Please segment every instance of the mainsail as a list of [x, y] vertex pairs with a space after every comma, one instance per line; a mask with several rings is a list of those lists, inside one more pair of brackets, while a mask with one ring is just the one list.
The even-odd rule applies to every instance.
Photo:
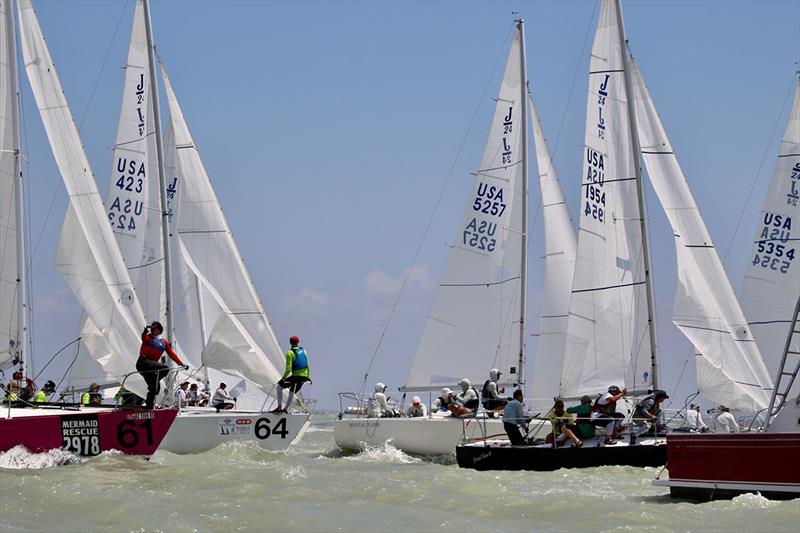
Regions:
[[24, 348], [22, 334], [24, 309], [22, 309], [24, 285], [21, 281], [24, 268], [24, 251], [19, 247], [24, 241], [19, 234], [23, 229], [21, 222], [23, 212], [21, 208], [20, 146], [18, 93], [15, 34], [12, 3], [0, 1], [0, 370], [14, 365], [14, 360]]
[[[95, 332], [84, 337], [82, 341], [107, 373], [120, 378], [134, 370], [140, 342], [138, 333], [144, 322], [144, 315], [133, 285], [108, 221], [104, 207], [59, 80], [30, 0], [19, 0], [20, 33], [23, 57], [30, 84], [46, 130], [53, 154], [62, 176], [70, 201], [69, 209], [61, 234], [56, 263], [89, 319], [95, 327]], [[126, 383], [127, 388], [143, 396], [146, 388], [139, 375], [135, 374]]]
[[216, 321], [208, 335], [208, 340], [202, 351], [202, 363], [226, 373], [249, 379], [266, 391], [270, 390], [280, 377], [284, 362], [283, 354], [230, 230], [165, 71], [162, 69], [175, 145], [176, 174], [179, 204], [178, 208], [177, 227], [182, 249], [181, 258], [198, 279], [203, 290], [209, 293], [221, 310]]
[[577, 243], [573, 223], [569, 213], [564, 195], [532, 97], [530, 106], [539, 175], [539, 182], [541, 193], [542, 217], [544, 226], [544, 289], [541, 313], [540, 332], [528, 403], [533, 411], [551, 408], [554, 397], [558, 396], [566, 334], [570, 292], [572, 287]]
[[[800, 246], [800, 82], [799, 78], [787, 125], [781, 143], [774, 175], [757, 224], [755, 240], [749, 258], [741, 299], [741, 304], [771, 376], [776, 377], [789, 331], [795, 304], [800, 293]], [[800, 388], [800, 381], [796, 381], [792, 389], [796, 393]], [[800, 346], [795, 345], [791, 348], [795, 353], [800, 352]]]
[[512, 43], [496, 104], [487, 143], [474, 181], [471, 195], [449, 255], [443, 276], [405, 385], [408, 390], [431, 390], [444, 386], [451, 386], [465, 376], [477, 384], [485, 381], [489, 368], [498, 367], [512, 383], [520, 379], [517, 365], [520, 349], [522, 239], [526, 238], [520, 197], [527, 193], [523, 188], [522, 169], [523, 145], [522, 118], [524, 87], [522, 78], [521, 35], [517, 32]]
[[772, 381], [714, 246], [637, 65], [632, 61], [632, 74], [641, 152], [651, 181], [671, 225], [675, 238], [678, 280], [673, 317], [674, 322], [692, 343], [697, 352], [696, 361], [698, 389], [706, 399], [735, 408], [754, 412], [767, 407]]
[[604, 1], [601, 8], [590, 63], [589, 82], [577, 255], [570, 306], [560, 392], [563, 397], [572, 398], [587, 394], [593, 396], [614, 384], [636, 391], [644, 391], [651, 387], [654, 379], [651, 362], [654, 349], [648, 324], [647, 287], [642, 228], [643, 213], [637, 197], [637, 167], [639, 163], [632, 136], [625, 79], [624, 43], [621, 38], [621, 19], [616, 2]]

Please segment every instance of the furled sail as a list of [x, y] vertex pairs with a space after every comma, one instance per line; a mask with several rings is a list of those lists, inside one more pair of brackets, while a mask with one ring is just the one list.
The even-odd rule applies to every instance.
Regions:
[[[56, 263], [86, 314], [96, 328], [95, 333], [86, 335], [82, 341], [107, 373], [120, 378], [134, 371], [140, 342], [139, 332], [144, 322], [144, 315], [123, 259], [114, 237], [98, 190], [59, 80], [30, 0], [19, 0], [20, 33], [23, 57], [30, 84], [70, 200], [69, 210], [61, 234]], [[143, 396], [146, 388], [137, 373], [125, 382], [129, 390]]]
[[202, 363], [230, 374], [247, 378], [268, 392], [280, 377], [284, 362], [283, 354], [240, 254], [194, 143], [166, 73], [162, 70], [172, 126], [174, 133], [178, 196], [179, 200], [177, 226], [182, 248], [181, 257], [199, 280], [203, 290], [211, 295], [221, 310], [209, 334], [208, 340], [202, 352]]
[[565, 344], [570, 295], [572, 287], [577, 243], [575, 231], [550, 151], [532, 97], [530, 106], [537, 161], [539, 169], [539, 182], [541, 193], [542, 216], [544, 227], [544, 286], [537, 352], [528, 404], [534, 411], [551, 408], [554, 397], [558, 396]]
[[767, 407], [772, 381], [751, 332], [665, 131], [638, 67], [632, 62], [632, 77], [641, 152], [652, 183], [673, 230], [676, 247], [678, 280], [673, 317], [674, 323], [695, 346], [698, 389], [707, 399], [730, 407], [754, 412]]
[[[800, 292], [800, 195], [800, 80], [798, 80], [790, 115], [782, 140], [775, 170], [769, 190], [759, 217], [754, 244], [750, 255], [741, 296], [741, 304], [771, 376], [776, 376], [788, 335], [795, 303]], [[800, 381], [795, 381], [792, 389], [795, 394], [800, 388]], [[795, 344], [792, 349], [795, 353], [800, 352], [800, 345]]]
[[647, 299], [641, 225], [642, 214], [637, 197], [636, 168], [639, 155], [634, 153], [624, 76], [624, 44], [621, 39], [616, 2], [602, 2], [590, 63], [589, 82], [577, 254], [570, 305], [560, 392], [563, 397], [573, 398], [586, 394], [593, 396], [614, 384], [636, 391], [644, 391], [652, 386], [651, 360], [652, 350], [648, 325]]
[[20, 141], [15, 33], [12, 4], [8, 2], [0, 2], [0, 9], [0, 370], [12, 365], [21, 348], [20, 315], [19, 301], [22, 297], [19, 268], [20, 264], [20, 252], [17, 245], [17, 234], [23, 230], [18, 225], [17, 198], [17, 187], [20, 186], [19, 174]]
[[469, 377], [476, 385], [484, 382], [491, 367], [501, 369], [507, 379], [515, 382], [520, 345], [521, 239], [525, 238], [520, 197], [526, 193], [522, 188], [522, 93], [520, 35], [518, 31], [512, 44], [498, 95], [488, 138], [479, 169], [475, 174], [471, 195], [447, 261], [446, 267], [405, 385], [405, 389], [434, 389], [455, 384], [463, 377]]

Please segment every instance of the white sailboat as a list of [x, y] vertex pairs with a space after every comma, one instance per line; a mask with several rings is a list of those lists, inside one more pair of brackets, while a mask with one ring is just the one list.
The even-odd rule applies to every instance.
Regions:
[[[524, 387], [528, 220], [527, 197], [527, 130], [529, 99], [526, 76], [523, 21], [519, 20], [506, 65], [486, 145], [467, 206], [449, 255], [443, 277], [405, 384], [400, 390], [404, 392], [438, 391], [467, 377], [479, 390], [490, 368], [499, 368], [507, 379], [504, 386]], [[548, 334], [543, 343], [537, 368], [546, 377], [546, 369], [561, 359], [558, 343], [563, 341], [563, 303], [568, 293], [570, 276], [556, 271], [574, 261], [574, 231], [541, 129], [531, 100], [530, 111], [533, 117], [545, 219], [546, 285], [544, 328]], [[461, 438], [474, 439], [505, 434], [500, 418], [485, 418], [463, 422], [444, 413], [421, 418], [368, 419], [346, 416], [335, 423], [334, 434], [339, 448], [351, 450], [388, 441], [406, 452], [428, 455], [451, 453]], [[537, 377], [537, 386], [551, 407], [555, 391]], [[532, 425], [549, 427], [549, 423], [536, 420]]]
[[[118, 129], [106, 208], [113, 234], [132, 281], [133, 291], [147, 310], [148, 322], [166, 311], [165, 334], [196, 368], [208, 367], [225, 373], [214, 377], [235, 385], [247, 379], [261, 391], [262, 403], [254, 409], [217, 412], [214, 408], [183, 408], [161, 447], [177, 453], [196, 453], [233, 439], [253, 440], [265, 449], [284, 449], [299, 438], [308, 426], [308, 413], [279, 416], [261, 412], [281, 375], [282, 353], [228, 227], [166, 75], [164, 81], [171, 115], [165, 143], [161, 140], [158, 93], [148, 1], [136, 1]], [[129, 383], [139, 375], [126, 376], [135, 366], [125, 366], [126, 372], [109, 372], [103, 361], [118, 356], [118, 352], [106, 353], [108, 347], [84, 343], [84, 351], [103, 368], [94, 368], [102, 382], [117, 382], [141, 396]], [[81, 331], [84, 338], [98, 329], [89, 313]], [[163, 404], [171, 405], [174, 380], [167, 380]], [[92, 363], [82, 359], [81, 373], [92, 372]], [[213, 319], [211, 331], [206, 333], [206, 318]], [[138, 355], [138, 341], [127, 349]], [[65, 229], [74, 225], [68, 218]]]
[[[673, 320], [697, 349], [700, 387], [706, 397], [754, 411], [766, 407], [771, 381], [743, 315], [636, 64], [628, 59], [619, 0], [602, 2], [590, 63], [583, 177], [581, 187], [580, 229], [559, 395], [565, 400], [596, 396], [612, 385], [624, 387], [636, 397], [660, 386], [641, 164], [641, 157], [675, 235], [679, 280]], [[457, 447], [459, 465], [481, 469], [524, 469], [545, 470], [613, 464], [641, 466], [664, 464], [666, 453], [663, 438], [657, 437], [603, 446], [590, 442], [582, 448], [560, 450], [545, 446], [514, 447], [482, 443]]]

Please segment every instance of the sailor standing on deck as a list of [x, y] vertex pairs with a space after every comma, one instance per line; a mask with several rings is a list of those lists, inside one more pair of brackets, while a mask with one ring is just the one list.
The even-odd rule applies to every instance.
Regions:
[[716, 433], [735, 433], [739, 432], [739, 426], [734, 417], [730, 412], [729, 408], [723, 405], [718, 408], [721, 412], [716, 419]]
[[[285, 371], [281, 379], [277, 385], [277, 408], [271, 412], [276, 413], [285, 413], [292, 408], [295, 393], [299, 391], [304, 383], [310, 380], [310, 373], [307, 353], [299, 344], [300, 340], [296, 335], [290, 338], [290, 348], [286, 353], [286, 364]], [[285, 388], [289, 390], [288, 396], [284, 409], [282, 406], [283, 392]]]
[[513, 399], [505, 407], [503, 413], [503, 423], [504, 429], [509, 438], [511, 445], [519, 445], [525, 443], [523, 432], [527, 424], [524, 416], [524, 412], [522, 403], [523, 399], [523, 392], [518, 388], [513, 394]]
[[155, 321], [150, 325], [145, 327], [142, 334], [142, 344], [140, 348], [140, 355], [136, 365], [137, 371], [141, 374], [148, 386], [148, 391], [145, 402], [146, 409], [153, 409], [156, 395], [160, 392], [160, 380], [167, 375], [169, 367], [159, 361], [164, 351], [177, 364], [188, 370], [188, 365], [184, 364], [166, 340], [158, 337], [163, 333], [163, 327], [160, 322]]

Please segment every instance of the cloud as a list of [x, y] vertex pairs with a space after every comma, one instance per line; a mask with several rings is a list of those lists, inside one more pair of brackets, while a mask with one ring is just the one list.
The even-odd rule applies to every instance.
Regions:
[[292, 307], [301, 312], [305, 311], [308, 314], [318, 314], [324, 312], [330, 301], [330, 294], [326, 291], [318, 290], [310, 288], [305, 288], [300, 291], [298, 296], [292, 299]]
[[401, 287], [404, 279], [408, 277], [406, 288], [413, 288], [428, 289], [434, 286], [434, 283], [428, 267], [423, 265], [415, 265], [404, 270], [402, 275], [395, 277], [379, 269], [375, 269], [368, 272], [363, 281], [363, 287], [370, 293], [374, 295], [392, 295], [397, 294]]

